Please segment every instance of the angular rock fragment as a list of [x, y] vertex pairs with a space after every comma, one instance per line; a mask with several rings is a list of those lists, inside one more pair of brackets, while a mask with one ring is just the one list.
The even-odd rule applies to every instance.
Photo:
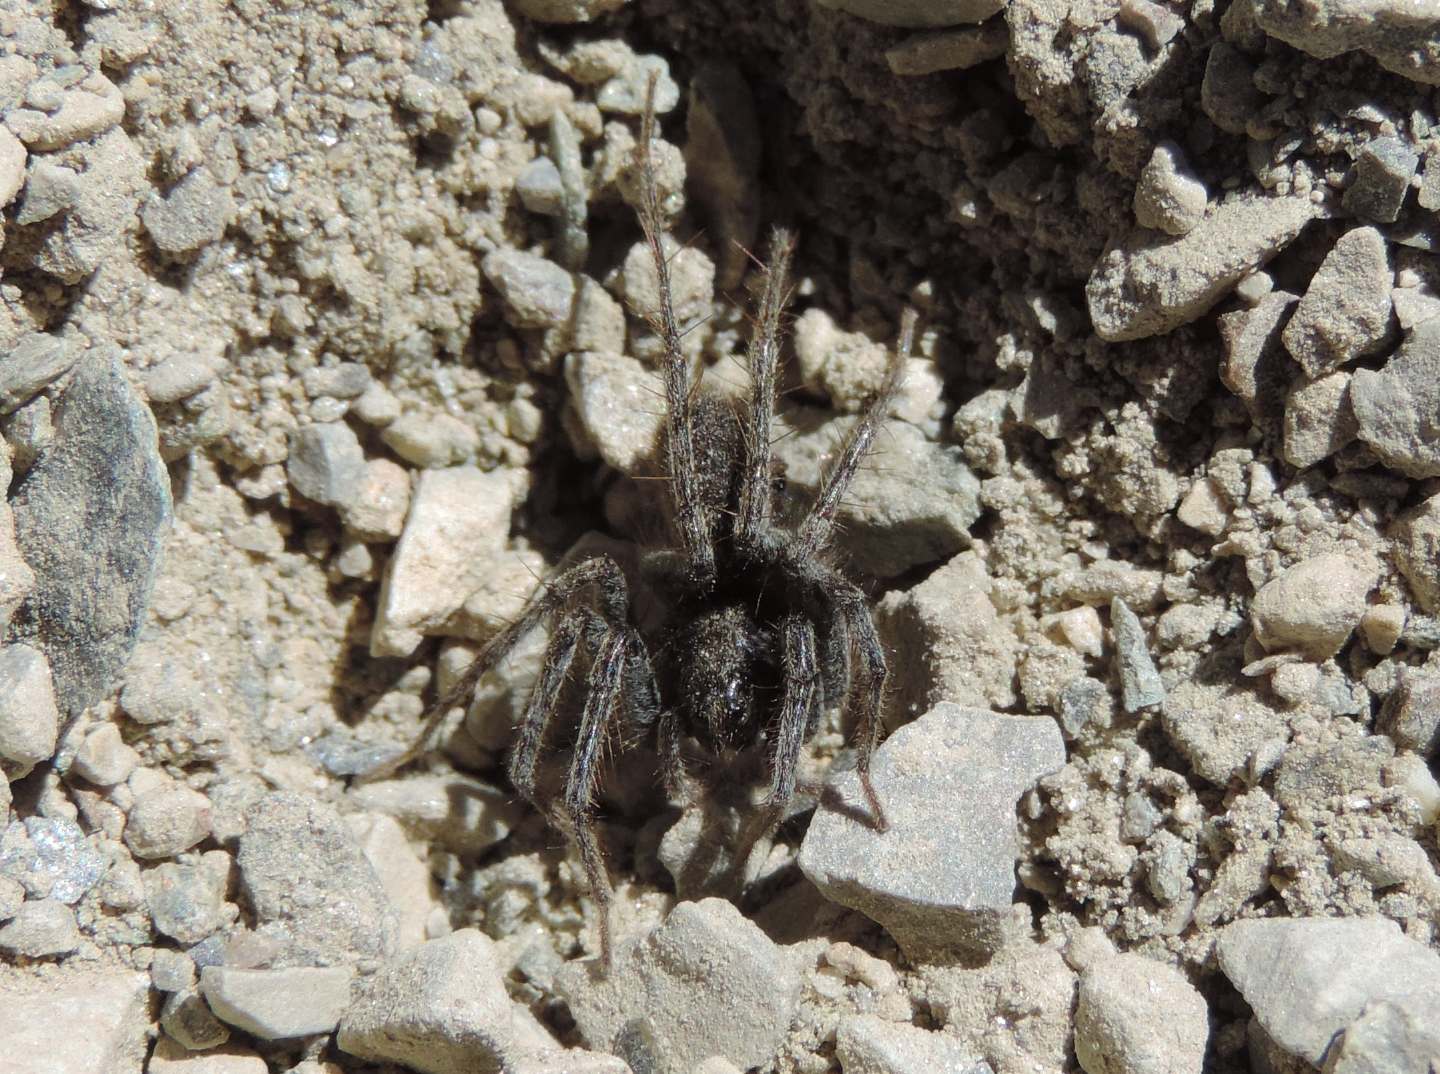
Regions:
[[1377, 580], [1375, 565], [1356, 556], [1332, 551], [1298, 562], [1259, 590], [1251, 605], [1251, 617], [1257, 639], [1270, 651], [1297, 650], [1321, 661], [1343, 647], [1364, 613], [1367, 595]]
[[1351, 380], [1351, 399], [1361, 440], [1370, 445], [1387, 465], [1413, 478], [1440, 476], [1440, 432], [1433, 416], [1440, 410], [1440, 318], [1419, 324], [1380, 370], [1358, 369]]
[[1434, 566], [1440, 559], [1440, 495], [1435, 495], [1403, 513], [1391, 528], [1391, 551], [1398, 569], [1408, 584], [1416, 602], [1424, 610], [1432, 614], [1440, 610], [1440, 576]]
[[1401, 0], [1318, 0], [1300, 5], [1285, 0], [1260, 0], [1255, 5], [1255, 18], [1261, 30], [1310, 55], [1325, 60], [1356, 49], [1366, 52], [1388, 70], [1423, 83], [1440, 84], [1440, 13], [1425, 5]]
[[236, 214], [235, 200], [229, 190], [216, 182], [208, 169], [201, 167], [192, 171], [162, 197], [157, 196], [141, 211], [141, 219], [155, 246], [163, 252], [177, 258], [191, 258], [206, 246], [220, 239]]
[[1076, 1056], [1087, 1074], [1199, 1074], [1203, 1067], [1209, 1031], [1208, 1007], [1203, 997], [1182, 975], [1168, 966], [1140, 955], [1125, 954], [1097, 960], [1086, 967], [1079, 981], [1075, 1019]]
[[1356, 161], [1355, 179], [1343, 196], [1342, 203], [1346, 210], [1360, 217], [1382, 223], [1394, 223], [1398, 217], [1419, 162], [1418, 154], [1405, 142], [1392, 136], [1376, 139], [1367, 144]]
[[107, 694], [132, 651], [145, 615], [171, 513], [169, 476], [159, 455], [154, 419], [127, 383], [118, 357], [93, 355], [81, 363], [57, 410], [54, 439], [23, 479], [12, 501], [18, 546], [36, 576], [35, 589], [16, 614], [10, 637], [39, 647], [50, 659], [57, 701], [64, 714], [75, 715]]
[[0, 928], [0, 951], [32, 959], [57, 958], [74, 952], [80, 945], [80, 936], [74, 911], [65, 904], [53, 899], [25, 901], [12, 921]]
[[1116, 651], [1115, 658], [1121, 685], [1122, 704], [1126, 711], [1132, 713], [1163, 703], [1165, 696], [1164, 686], [1150, 654], [1144, 629], [1138, 618], [1120, 598], [1116, 597], [1111, 602], [1111, 622]]
[[207, 796], [183, 784], [166, 780], [156, 787], [138, 796], [128, 814], [125, 835], [125, 843], [136, 857], [144, 859], [159, 859], [172, 857], [194, 846], [209, 835], [211, 830], [211, 808]]
[[349, 506], [357, 499], [366, 473], [366, 462], [363, 450], [354, 431], [343, 422], [316, 423], [299, 429], [293, 436], [286, 468], [290, 483], [299, 493], [307, 498], [329, 506]]
[[1110, 246], [1093, 269], [1085, 290], [1092, 323], [1102, 339], [1114, 341], [1138, 339], [1165, 333], [1202, 315], [1229, 292], [1236, 282], [1285, 248], [1321, 210], [1306, 197], [1268, 197], [1242, 194], [1210, 207], [1203, 219], [1191, 231], [1177, 238], [1140, 229]]
[[349, 1003], [353, 971], [347, 967], [296, 967], [281, 969], [238, 969], [221, 966], [207, 966], [201, 972], [200, 989], [213, 1013], [223, 1021], [264, 1040], [286, 1039], [330, 1032], [335, 1028]]
[[836, 1031], [836, 1054], [844, 1074], [932, 1074], [943, 1071], [947, 1074], [991, 1074], [991, 1068], [955, 1036], [886, 1020], [874, 1015], [851, 1015], [842, 1021]]
[[1209, 196], [1205, 186], [1191, 171], [1179, 146], [1172, 142], [1160, 142], [1154, 149], [1139, 178], [1134, 197], [1136, 220], [1142, 226], [1177, 236], [1186, 234], [1202, 221]]
[[1282, 290], [1271, 290], [1261, 297], [1252, 308], [1229, 311], [1220, 315], [1217, 322], [1225, 351], [1220, 373], [1222, 382], [1243, 401], [1251, 414], [1257, 417], [1272, 417], [1278, 412], [1285, 385], [1290, 376], [1290, 366], [1281, 343], [1281, 331], [1291, 308], [1298, 300], [1297, 296]]
[[800, 850], [799, 866], [829, 899], [871, 916], [887, 929], [913, 960], [952, 958], [963, 953], [995, 949], [1014, 900], [1017, 845], [1015, 802], [1037, 779], [1063, 766], [1066, 751], [1053, 719], [1005, 716], [943, 702], [890, 737], [874, 756], [873, 783], [888, 818], [888, 830], [878, 832], [867, 814], [856, 773], [833, 776]]
[[1217, 949], [1221, 968], [1252, 1008], [1267, 1033], [1286, 1051], [1319, 1067], [1338, 1034], [1347, 1034], [1379, 1003], [1390, 1004], [1397, 1010], [1403, 1033], [1407, 1023], [1432, 1033], [1440, 1014], [1436, 998], [1440, 993], [1440, 954], [1403, 934], [1395, 923], [1384, 918], [1239, 920], [1222, 931]]
[[1003, 9], [1003, 0], [821, 0], [822, 6], [833, 8], [885, 25], [915, 28], [934, 28], [982, 22]]
[[[797, 963], [730, 903], [719, 899], [679, 903], [662, 925], [617, 952], [616, 966], [605, 976], [595, 962], [569, 964], [556, 975], [555, 990], [568, 1004], [584, 1039], [590, 1046], [622, 1056], [634, 1069], [662, 1074], [689, 1074], [708, 1056], [722, 1056], [743, 1070], [761, 1066], [773, 1059], [783, 1042], [799, 1002], [801, 980]], [[724, 1018], [697, 1018], [695, 1012], [724, 1009]]]
[[567, 324], [573, 316], [577, 287], [576, 277], [566, 269], [544, 258], [518, 250], [496, 250], [485, 257], [481, 265], [486, 277], [504, 297], [510, 322], [519, 328], [554, 328]]
[[1351, 374], [1337, 371], [1322, 376], [1315, 380], [1300, 380], [1290, 389], [1285, 402], [1284, 441], [1283, 451], [1287, 462], [1302, 468], [1314, 465], [1329, 457], [1354, 440], [1359, 433], [1350, 394]]
[[572, 352], [565, 359], [564, 373], [571, 401], [589, 442], [576, 448], [592, 448], [607, 464], [624, 473], [634, 475], [643, 464], [653, 460], [663, 417], [663, 389], [657, 376], [637, 360], [624, 355], [593, 352]]
[[1379, 351], [1386, 339], [1392, 316], [1391, 288], [1393, 281], [1386, 240], [1374, 227], [1359, 227], [1347, 232], [1337, 241], [1316, 272], [1281, 337], [1287, 349], [1312, 380], [1359, 357]]
[[60, 722], [49, 663], [42, 651], [29, 645], [14, 644], [0, 647], [0, 778], [18, 779], [29, 773], [35, 765], [49, 759], [55, 751]]

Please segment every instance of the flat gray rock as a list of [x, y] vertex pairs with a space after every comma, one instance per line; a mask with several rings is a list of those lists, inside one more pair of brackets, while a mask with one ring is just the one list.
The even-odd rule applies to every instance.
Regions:
[[265, 1040], [287, 1039], [331, 1032], [349, 1003], [353, 971], [347, 967], [297, 967], [281, 969], [241, 969], [219, 966], [207, 966], [201, 972], [200, 989], [211, 1010], [221, 1020]]
[[1440, 403], [1440, 318], [1420, 323], [1380, 370], [1359, 369], [1352, 378], [1350, 393], [1360, 439], [1371, 446], [1387, 465], [1412, 478], [1440, 476], [1440, 442], [1434, 418]]
[[4, 1041], [4, 1070], [10, 1074], [140, 1074], [145, 1059], [150, 1021], [146, 1009], [149, 980], [141, 973], [92, 967], [80, 974], [68, 976], [57, 982], [28, 979], [15, 990], [7, 990], [0, 1006], [0, 1041]]
[[169, 476], [160, 457], [154, 419], [125, 379], [118, 356], [93, 355], [83, 359], [55, 412], [55, 437], [22, 481], [12, 501], [18, 546], [36, 577], [35, 589], [16, 614], [9, 637], [36, 645], [49, 656], [59, 707], [71, 717], [105, 696], [123, 669], [142, 626], [172, 515]]
[[1066, 755], [1060, 732], [1052, 718], [1009, 716], [943, 703], [894, 733], [874, 755], [873, 783], [888, 817], [889, 830], [878, 832], [867, 814], [856, 773], [845, 772], [831, 779], [800, 850], [799, 866], [829, 899], [868, 915], [886, 928], [913, 960], [932, 961], [995, 948], [1015, 897], [1015, 863], [1019, 850], [1015, 814], [1016, 801], [1037, 779], [1064, 766]]
[[350, 830], [332, 808], [308, 796], [276, 791], [259, 800], [246, 814], [247, 830], [239, 842], [238, 863], [242, 886], [250, 902], [258, 931], [282, 943], [284, 963], [321, 966], [351, 963], [373, 965], [393, 953], [398, 925], [396, 915], [379, 879]]
[[1376, 352], [1384, 344], [1392, 319], [1391, 287], [1394, 282], [1385, 238], [1373, 227], [1357, 227], [1341, 236], [1317, 270], [1281, 336], [1287, 349], [1312, 380], [1361, 356]]
[[1237, 921], [1224, 929], [1218, 942], [1220, 967], [1253, 1009], [1265, 1031], [1287, 1051], [1319, 1066], [1336, 1035], [1349, 1032], [1372, 1005], [1387, 1003], [1396, 1007], [1399, 1018], [1428, 1028], [1440, 1025], [1440, 953], [1404, 935], [1394, 922], [1380, 918], [1303, 918]]
[[662, 925], [617, 952], [615, 965], [606, 976], [595, 961], [568, 964], [555, 977], [555, 991], [568, 1003], [584, 1041], [592, 1047], [623, 1057], [633, 1070], [664, 1074], [691, 1074], [707, 1057], [721, 1056], [742, 1070], [761, 1066], [773, 1059], [783, 1042], [799, 1002], [801, 979], [797, 963], [731, 904], [718, 898], [678, 904]]

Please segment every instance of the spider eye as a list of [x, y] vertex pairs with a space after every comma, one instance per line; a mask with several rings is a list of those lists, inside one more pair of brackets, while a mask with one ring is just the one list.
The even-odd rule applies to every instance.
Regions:
[[786, 491], [788, 483], [785, 477], [776, 477], [771, 480], [771, 488], [774, 493], [778, 494], [782, 494]]

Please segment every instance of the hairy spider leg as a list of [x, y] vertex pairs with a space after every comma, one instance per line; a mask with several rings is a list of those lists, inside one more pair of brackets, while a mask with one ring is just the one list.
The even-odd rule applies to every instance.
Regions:
[[856, 708], [856, 769], [867, 804], [880, 830], [888, 828], [888, 821], [871, 778], [871, 761], [879, 743], [882, 726], [881, 716], [888, 669], [883, 647], [867, 609], [864, 595], [858, 587], [837, 574], [832, 574], [826, 585], [826, 597], [839, 612], [851, 643], [852, 689], [850, 704]]
[[508, 762], [507, 771], [513, 785], [518, 793], [543, 813], [536, 794], [539, 760], [546, 731], [557, 709], [570, 668], [583, 631], [588, 627], [593, 631], [599, 617], [589, 616], [595, 623], [586, 623], [586, 612], [577, 610], [558, 620], [547, 645], [541, 665], [541, 671], [530, 691]]

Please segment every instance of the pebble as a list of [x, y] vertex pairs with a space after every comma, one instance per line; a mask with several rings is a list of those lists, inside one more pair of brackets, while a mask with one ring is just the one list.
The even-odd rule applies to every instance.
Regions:
[[238, 969], [221, 966], [206, 966], [201, 972], [200, 989], [216, 1018], [264, 1040], [286, 1039], [332, 1032], [350, 1001], [353, 970], [347, 966], [315, 967], [304, 966], [278, 969]]
[[401, 416], [385, 427], [380, 439], [404, 460], [421, 469], [436, 469], [464, 462], [474, 457], [478, 449], [478, 437], [475, 428], [453, 416], [442, 412], [414, 412]]
[[527, 211], [546, 216], [559, 216], [564, 210], [565, 193], [558, 168], [549, 157], [538, 157], [524, 169], [516, 180], [515, 189]]
[[[597, 961], [569, 963], [556, 974], [555, 992], [568, 1003], [582, 1037], [591, 1047], [623, 1057], [633, 1069], [663, 1074], [688, 1074], [707, 1057], [720, 1056], [746, 1070], [772, 1061], [784, 1040], [799, 1002], [802, 981], [796, 961], [726, 900], [707, 899], [677, 904], [662, 925], [617, 951], [614, 969], [606, 976]], [[724, 1009], [726, 1017], [696, 1019], [695, 1012]]]
[[149, 968], [151, 983], [156, 990], [167, 993], [179, 991], [194, 987], [198, 980], [198, 971], [192, 958], [184, 952], [164, 947], [156, 947]]
[[155, 419], [127, 382], [118, 356], [93, 354], [80, 363], [58, 409], [54, 441], [25, 476], [12, 500], [19, 548], [36, 576], [35, 588], [11, 632], [43, 650], [50, 659], [58, 705], [64, 714], [73, 715], [106, 696], [127, 662], [144, 619], [171, 516], [170, 478], [158, 452]]
[[29, 896], [36, 899], [49, 899], [66, 904], [75, 904], [106, 875], [107, 859], [74, 821], [63, 816], [50, 817], [32, 816], [8, 825], [0, 842], [0, 873], [20, 882]]
[[336, 1041], [339, 1049], [362, 1059], [400, 1064], [431, 1074], [497, 1074], [533, 1053], [560, 1050], [524, 1009], [510, 1001], [504, 982], [505, 966], [493, 941], [475, 929], [460, 929], [443, 938], [431, 940], [389, 962], [361, 984], [353, 1002], [343, 1012]]
[[[1388, 1004], [1408, 1016], [1400, 1021], [1434, 1033], [1437, 1015], [1435, 995], [1440, 992], [1440, 955], [1424, 944], [1406, 937], [1395, 923], [1383, 918], [1294, 918], [1238, 921], [1222, 930], [1217, 947], [1221, 969], [1253, 1009], [1265, 1031], [1287, 1052], [1319, 1067], [1338, 1034], [1347, 1035], [1378, 1004]], [[1408, 1031], [1383, 1043], [1381, 1051], [1371, 1056], [1374, 1070], [1417, 1070], [1388, 1058], [1409, 1046]], [[1366, 1035], [1363, 1024], [1356, 1036]]]
[[1370, 445], [1387, 465], [1412, 478], [1440, 477], [1440, 438], [1432, 417], [1440, 403], [1440, 318], [1418, 324], [1380, 370], [1357, 369], [1351, 382], [1351, 396], [1361, 440]]
[[1173, 686], [1161, 711], [1162, 725], [1167, 736], [1201, 778], [1222, 786], [1245, 771], [1248, 760], [1263, 743], [1286, 734], [1284, 718], [1249, 688], [1228, 687], [1192, 680]]
[[410, 505], [411, 493], [410, 477], [406, 470], [389, 459], [379, 458], [367, 460], [357, 491], [352, 498], [340, 505], [341, 516], [346, 526], [356, 537], [366, 541], [388, 542], [396, 540], [402, 533]]
[[34, 959], [62, 957], [73, 952], [79, 947], [81, 938], [78, 930], [74, 910], [55, 899], [26, 900], [11, 921], [0, 929], [0, 950], [13, 955]]
[[[872, 340], [863, 333], [842, 331], [829, 315], [812, 307], [796, 320], [793, 334], [794, 348], [803, 382], [809, 387], [828, 396], [833, 408], [845, 413], [862, 412], [874, 397], [890, 364], [891, 349], [886, 345]], [[923, 358], [912, 358], [907, 361], [901, 388], [886, 416], [901, 418], [922, 429], [932, 422], [931, 415], [941, 400], [943, 385], [933, 362]]]
[[45, 333], [32, 333], [25, 336], [11, 349], [4, 362], [0, 362], [0, 414], [9, 414], [32, 400], [38, 393], [65, 373], [75, 364], [80, 352], [72, 341]]
[[63, 212], [67, 212], [80, 201], [81, 177], [74, 169], [42, 160], [31, 161], [25, 185], [25, 192], [15, 216], [16, 226], [25, 226], [47, 220]]
[[1423, 610], [1432, 614], [1440, 611], [1440, 577], [1433, 565], [1440, 560], [1440, 495], [1434, 495], [1403, 513], [1391, 528], [1391, 554], [1399, 571], [1409, 585], [1410, 592]]
[[395, 947], [396, 915], [379, 880], [348, 827], [332, 808], [311, 797], [288, 792], [273, 792], [262, 797], [246, 813], [247, 830], [239, 839], [238, 863], [242, 886], [251, 906], [257, 931], [283, 944], [285, 960], [306, 965], [329, 966], [348, 963], [370, 965], [389, 956]]
[[45, 980], [33, 978], [15, 983], [5, 994], [5, 1002], [0, 1005], [0, 1039], [5, 1042], [5, 1074], [131, 1074], [141, 1069], [147, 1049], [150, 1020], [147, 1012], [148, 982], [144, 974], [90, 965], [80, 974]]
[[577, 286], [576, 277], [563, 267], [540, 256], [513, 249], [498, 249], [486, 255], [481, 264], [484, 275], [505, 300], [507, 321], [516, 328], [553, 328], [566, 325], [573, 317]]
[[1319, 59], [1329, 59], [1357, 48], [1366, 52], [1385, 68], [1410, 79], [1429, 84], [1440, 84], [1440, 73], [1428, 59], [1440, 34], [1440, 20], [1430, 8], [1418, 8], [1402, 0], [1381, 0], [1364, 6], [1349, 0], [1325, 0], [1298, 6], [1283, 0], [1264, 0], [1256, 5], [1255, 18], [1263, 31]]
[[286, 467], [287, 476], [294, 489], [308, 499], [330, 506], [349, 505], [357, 499], [366, 474], [366, 462], [363, 449], [355, 432], [343, 422], [306, 425], [292, 435]]
[[88, 733], [75, 754], [70, 771], [96, 786], [109, 787], [124, 782], [139, 762], [139, 754], [124, 742], [117, 725], [106, 722]]
[[25, 891], [23, 885], [18, 881], [6, 876], [0, 876], [0, 922], [8, 921], [14, 917], [19, 910], [25, 899]]
[[1144, 229], [1111, 246], [1094, 267], [1086, 287], [1088, 307], [1096, 332], [1107, 341], [1124, 341], [1160, 335], [1200, 317], [1229, 292], [1239, 280], [1285, 248], [1321, 210], [1306, 197], [1273, 198], [1257, 195], [1238, 195], [1211, 207], [1202, 221], [1182, 237], [1159, 236]]
[[909, 1024], [892, 1022], [872, 1014], [858, 1014], [845, 1017], [835, 1030], [835, 1053], [845, 1074], [992, 1074], [990, 1066], [973, 1055], [972, 1051], [955, 1036], [923, 1029]]
[[1371, 651], [1378, 655], [1386, 655], [1392, 652], [1404, 631], [1406, 620], [1406, 608], [1400, 604], [1375, 604], [1368, 606], [1360, 622], [1360, 631]]
[[201, 703], [205, 691], [193, 666], [185, 656], [170, 647], [174, 643], [164, 638], [150, 638], [139, 643], [126, 670], [125, 683], [120, 696], [121, 706], [131, 719], [144, 726], [180, 721], [192, 713]]
[[1111, 625], [1117, 671], [1121, 684], [1121, 700], [1126, 712], [1133, 713], [1164, 703], [1165, 689], [1148, 649], [1148, 641], [1144, 628], [1135, 613], [1117, 596], [1111, 603]]
[[[716, 267], [706, 254], [695, 246], [683, 246], [667, 236], [662, 243], [670, 268], [672, 299], [675, 315], [682, 331], [710, 314], [713, 302]], [[625, 257], [621, 272], [623, 293], [631, 310], [648, 316], [660, 309], [658, 279], [650, 249], [643, 241], [631, 246]], [[617, 352], [624, 348], [614, 347]]]
[[1157, 144], [1139, 177], [1134, 196], [1134, 208], [1137, 222], [1142, 226], [1177, 236], [1185, 235], [1202, 221], [1208, 202], [1208, 193], [1204, 184], [1191, 170], [1180, 147], [1173, 142], [1163, 141]]
[[198, 990], [190, 987], [175, 991], [167, 997], [161, 1011], [160, 1022], [166, 1034], [187, 1051], [200, 1051], [217, 1047], [229, 1041], [231, 1030], [213, 1014]]
[[[270, 1068], [263, 1058], [248, 1048], [230, 1046], [201, 1053], [190, 1052], [176, 1041], [160, 1038], [146, 1068], [146, 1074], [267, 1074]], [[292, 1069], [292, 1074], [339, 1074], [338, 1068], [313, 1067], [306, 1062]]]
[[1419, 157], [1410, 146], [1396, 137], [1382, 137], [1369, 142], [1356, 160], [1354, 181], [1344, 194], [1342, 200], [1343, 208], [1357, 216], [1381, 223], [1392, 223], [1397, 220], [1412, 179], [1418, 169]]
[[396, 951], [403, 951], [417, 946], [426, 939], [426, 922], [438, 905], [433, 892], [430, 870], [398, 822], [392, 817], [376, 813], [351, 814], [346, 819], [397, 913]]
[[1374, 227], [1357, 227], [1343, 234], [1321, 263], [1282, 334], [1284, 345], [1310, 378], [1316, 378], [1362, 356], [1376, 352], [1385, 344], [1392, 317], [1392, 272], [1385, 238]]
[[416, 485], [404, 529], [384, 574], [370, 643], [373, 656], [407, 656], [416, 649], [425, 634], [440, 631], [491, 571], [507, 543], [512, 510], [523, 494], [526, 478], [522, 471], [499, 470], [487, 472], [470, 466], [422, 472]]
[[357, 786], [351, 793], [351, 800], [362, 809], [395, 818], [413, 837], [468, 857], [475, 857], [507, 837], [524, 813], [509, 793], [472, 777], [456, 773], [419, 773]]
[[29, 773], [35, 765], [49, 759], [55, 753], [60, 720], [49, 664], [43, 652], [27, 644], [13, 644], [0, 647], [0, 761], [5, 775], [12, 780], [21, 778]]
[[175, 856], [203, 841], [211, 833], [211, 809], [209, 799], [203, 794], [179, 782], [166, 781], [159, 786], [138, 795], [128, 813], [124, 839], [126, 845], [136, 857], [143, 859], [163, 859]]
[[1358, 837], [1343, 839], [1334, 844], [1332, 862], [1336, 872], [1353, 871], [1379, 890], [1404, 883], [1414, 890], [1433, 889], [1436, 878], [1424, 848], [1413, 839], [1393, 833], [1372, 838]]
[[1003, 56], [1009, 44], [1009, 32], [1002, 20], [993, 20], [979, 27], [925, 34], [917, 34], [886, 50], [884, 56], [892, 73], [901, 76], [914, 77], [952, 70], [964, 70]]
[[[837, 544], [847, 552], [857, 569], [879, 578], [893, 578], [917, 566], [945, 562], [970, 544], [969, 528], [980, 516], [980, 483], [963, 461], [963, 450], [956, 445], [935, 443], [909, 422], [892, 420], [883, 424], [875, 437], [875, 450], [861, 465], [837, 513]], [[796, 487], [813, 493], [855, 418], [841, 417], [820, 424], [817, 414], [802, 412], [790, 413], [787, 423], [799, 431], [775, 444], [776, 455], [785, 467], [788, 480]]]
[[1367, 596], [1377, 580], [1374, 565], [1343, 553], [1331, 551], [1300, 561], [1261, 588], [1251, 603], [1251, 621], [1257, 638], [1268, 651], [1297, 651], [1319, 661], [1335, 654], [1346, 642], [1364, 614]]
[[820, 6], [837, 9], [882, 25], [913, 28], [940, 28], [962, 24], [983, 22], [1003, 9], [1005, 0], [820, 0]]
[[1086, 1074], [1200, 1074], [1203, 1068], [1210, 1026], [1206, 1001], [1180, 973], [1170, 967], [1137, 954], [1124, 954], [1091, 962], [1080, 976], [1075, 1017], [1075, 1053]]
[[1230, 520], [1229, 506], [1218, 484], [1210, 477], [1202, 477], [1196, 481], [1177, 507], [1176, 518], [1187, 526], [1209, 536], [1217, 536], [1224, 531]]
[[7, 127], [0, 126], [0, 209], [9, 206], [25, 182], [25, 169], [27, 158], [27, 152], [24, 146]]
[[201, 167], [190, 172], [163, 196], [154, 195], [141, 211], [141, 221], [157, 249], [175, 258], [188, 258], [222, 237], [227, 226], [235, 219], [237, 208], [234, 197], [227, 188], [217, 183], [207, 168]]
[[564, 373], [571, 400], [587, 441], [584, 445], [576, 444], [577, 450], [589, 449], [618, 471], [633, 476], [646, 463], [655, 460], [658, 438], [663, 422], [663, 388], [658, 377], [640, 362], [626, 355], [595, 352], [571, 352], [564, 361]]
[[1253, 64], [1243, 51], [1221, 39], [1210, 46], [1201, 85], [1201, 108], [1214, 124], [1226, 133], [1244, 135], [1249, 121], [1263, 107], [1268, 98], [1256, 88]]
[[77, 142], [87, 140], [119, 124], [124, 115], [125, 105], [123, 95], [104, 75], [97, 72], [90, 74], [77, 85], [65, 90], [60, 97], [58, 107], [48, 110], [18, 108], [10, 110], [5, 117], [5, 123], [12, 133], [33, 150], [57, 150]]
[[583, 268], [589, 252], [588, 211], [588, 181], [581, 153], [581, 137], [562, 110], [556, 109], [550, 119], [548, 134], [548, 152], [556, 167], [560, 184], [561, 200], [556, 232], [557, 254], [563, 267], [575, 272]]
[[1223, 383], [1243, 401], [1253, 416], [1265, 416], [1272, 413], [1291, 376], [1289, 360], [1281, 343], [1281, 331], [1291, 308], [1298, 300], [1297, 296], [1282, 290], [1270, 290], [1258, 299], [1252, 308], [1235, 310], [1220, 314], [1217, 322], [1225, 352], [1220, 372]]
[[601, 85], [596, 94], [595, 103], [604, 112], [638, 117], [645, 111], [650, 80], [655, 77], [654, 110], [659, 115], [667, 114], [678, 105], [680, 97], [679, 87], [670, 74], [669, 65], [663, 57], [655, 55], [637, 55], [630, 58], [621, 71]]
[[367, 424], [379, 428], [384, 428], [399, 418], [401, 411], [399, 400], [389, 389], [378, 381], [370, 384], [355, 402], [352, 411], [358, 419]]
[[330, 398], [348, 400], [360, 398], [372, 387], [372, 376], [367, 366], [358, 362], [342, 362], [334, 365], [320, 366], [305, 370], [301, 377], [307, 396], [311, 398]]
[[1292, 386], [1285, 398], [1283, 451], [1286, 461], [1299, 468], [1312, 466], [1331, 456], [1356, 439], [1359, 429], [1351, 397], [1351, 374], [1338, 371], [1320, 376], [1317, 380], [1298, 379]]
[[198, 861], [168, 862], [142, 873], [146, 902], [156, 931], [184, 945], [193, 945], [212, 935], [235, 918], [235, 907], [225, 902], [232, 863], [229, 854], [221, 849], [205, 853]]
[[1147, 0], [1122, 0], [1118, 20], [1120, 24], [1136, 31], [1144, 40], [1149, 49], [1159, 51], [1185, 28], [1185, 20], [1167, 7]]
[[143, 379], [145, 394], [151, 403], [174, 403], [193, 397], [208, 387], [215, 381], [221, 363], [218, 358], [187, 350], [169, 356], [146, 370]]
[[1011, 915], [1019, 847], [1015, 816], [1016, 801], [1035, 781], [1065, 764], [1065, 747], [1053, 718], [1007, 716], [943, 702], [894, 733], [876, 752], [872, 769], [874, 785], [890, 823], [887, 831], [877, 832], [866, 814], [857, 776], [851, 771], [834, 776], [800, 848], [799, 867], [829, 899], [870, 916], [887, 929], [913, 961], [940, 959], [995, 948]]
[[1428, 758], [1440, 751], [1440, 675], [1420, 669], [1404, 668], [1399, 684], [1382, 705], [1375, 729], [1390, 737], [1400, 749], [1412, 750]]

